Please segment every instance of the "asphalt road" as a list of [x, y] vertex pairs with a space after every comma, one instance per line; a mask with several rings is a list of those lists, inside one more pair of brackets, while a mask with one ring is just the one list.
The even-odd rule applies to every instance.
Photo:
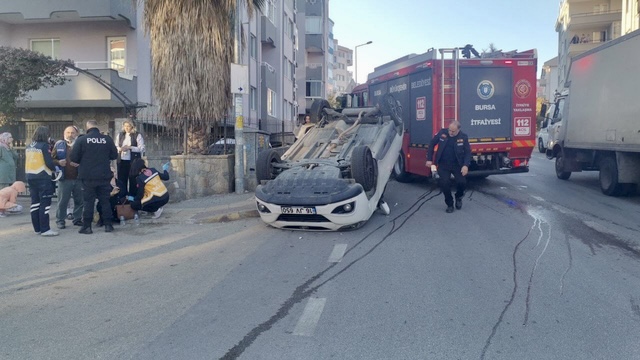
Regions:
[[391, 207], [391, 215], [376, 214], [363, 228], [348, 232], [326, 233], [285, 231], [269, 228], [256, 218], [222, 224], [184, 225], [150, 225], [110, 234], [99, 234], [90, 240], [79, 236], [44, 239], [0, 229], [0, 359], [506, 359], [640, 359], [640, 197], [614, 198], [600, 194], [596, 173], [574, 173], [569, 181], [556, 180], [552, 163], [535, 152], [530, 173], [495, 177], [470, 183], [462, 210], [447, 215], [442, 196], [432, 182], [423, 180], [407, 184], [390, 182], [385, 196]]

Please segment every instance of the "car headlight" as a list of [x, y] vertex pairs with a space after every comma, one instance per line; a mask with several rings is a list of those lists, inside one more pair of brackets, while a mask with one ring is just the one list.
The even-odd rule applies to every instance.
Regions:
[[355, 207], [355, 202], [349, 202], [351, 203], [344, 204], [335, 208], [332, 212], [332, 214], [347, 214], [353, 212], [353, 211]]
[[270, 211], [264, 204], [257, 202], [257, 207], [259, 212], [264, 213], [270, 213]]

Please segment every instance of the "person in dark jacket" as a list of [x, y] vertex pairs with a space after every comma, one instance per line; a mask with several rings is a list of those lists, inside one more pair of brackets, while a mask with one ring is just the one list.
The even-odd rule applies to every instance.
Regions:
[[35, 232], [43, 236], [55, 236], [59, 233], [50, 228], [49, 221], [49, 213], [54, 192], [54, 184], [51, 179], [52, 172], [54, 171], [55, 167], [49, 148], [48, 140], [49, 136], [49, 131], [47, 127], [39, 126], [35, 131], [32, 137], [32, 143], [25, 149], [25, 171], [31, 197], [31, 204], [30, 211], [32, 224]]
[[111, 212], [105, 215], [102, 211], [102, 205], [99, 201], [96, 208], [99, 215], [99, 219], [96, 226], [101, 227], [104, 225], [106, 217], [110, 217], [112, 223], [117, 221], [117, 216], [116, 205], [120, 204], [124, 202], [127, 194], [126, 192], [125, 185], [116, 177], [115, 173], [115, 169], [112, 168], [112, 172], [113, 176], [110, 182], [112, 188], [109, 200], [110, 204]]
[[[75, 142], [71, 151], [70, 160], [79, 164], [78, 171], [78, 179], [82, 182], [84, 206], [82, 215], [83, 219], [82, 226], [78, 233], [87, 234], [92, 234], [91, 224], [93, 219], [95, 199], [97, 197], [101, 204], [103, 213], [107, 214], [110, 210], [110, 206], [109, 199], [112, 188], [110, 182], [112, 175], [110, 161], [117, 159], [117, 150], [113, 140], [110, 136], [101, 134], [94, 119], [86, 122], [86, 134], [79, 137]], [[113, 226], [110, 219], [104, 218], [105, 233], [113, 231]]]
[[147, 168], [143, 159], [137, 159], [132, 162], [130, 176], [135, 177], [137, 190], [135, 197], [130, 196], [131, 205], [132, 209], [137, 211], [141, 210], [147, 212], [154, 213], [153, 218], [158, 218], [163, 210], [163, 206], [167, 204], [169, 200], [169, 192], [161, 180], [170, 180], [168, 172], [169, 164], [163, 164], [163, 173], [159, 173], [155, 168]]
[[439, 178], [439, 185], [441, 190], [444, 195], [447, 207], [446, 212], [451, 214], [454, 210], [454, 204], [451, 189], [450, 177], [453, 175], [456, 183], [455, 204], [456, 209], [461, 209], [466, 183], [465, 175], [467, 175], [471, 157], [471, 150], [467, 135], [460, 131], [461, 125], [458, 121], [452, 121], [447, 129], [443, 129], [438, 132], [431, 141], [428, 148], [426, 166], [431, 167], [434, 163], [434, 149], [437, 145], [438, 148], [435, 155], [435, 164], [437, 164], [437, 171]]

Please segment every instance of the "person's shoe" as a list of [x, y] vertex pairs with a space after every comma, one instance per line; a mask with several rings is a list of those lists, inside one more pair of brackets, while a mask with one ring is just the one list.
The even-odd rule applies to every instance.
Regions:
[[99, 219], [97, 223], [96, 224], [97, 227], [100, 227], [104, 226], [104, 223], [102, 219]]
[[115, 229], [114, 228], [112, 224], [106, 224], [104, 226], [105, 228], [105, 232], [111, 232]]
[[83, 224], [81, 220], [77, 220], [79, 221], [74, 221], [73, 224], [75, 226], [82, 226]]
[[154, 211], [152, 218], [155, 219], [159, 218], [163, 211], [163, 207], [160, 207], [155, 213]]
[[86, 226], [83, 225], [79, 231], [79, 233], [84, 234], [92, 234], [93, 232], [90, 225]]
[[45, 236], [47, 237], [52, 236], [56, 236], [60, 234], [58, 232], [51, 229], [47, 231], [40, 234], [41, 236]]
[[60, 222], [56, 224], [58, 229], [64, 229], [66, 228], [66, 224], [62, 222]]
[[0, 213], [0, 218], [2, 218], [6, 217], [6, 214], [4, 213]]
[[452, 206], [448, 206], [446, 210], [446, 213], [453, 213], [454, 211], [454, 207]]
[[462, 208], [462, 198], [456, 198], [455, 203], [455, 208], [459, 210]]

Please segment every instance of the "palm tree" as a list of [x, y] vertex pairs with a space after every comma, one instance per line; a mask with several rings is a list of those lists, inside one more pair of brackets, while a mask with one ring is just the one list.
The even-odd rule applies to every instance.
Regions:
[[188, 130], [188, 153], [203, 153], [206, 149], [206, 130], [225, 117], [231, 105], [230, 82], [230, 66], [234, 52], [234, 21], [239, 1], [247, 8], [248, 15], [252, 16], [256, 8], [263, 8], [265, 0], [142, 0], [137, 0], [144, 2], [144, 19], [145, 31], [149, 35], [152, 55], [152, 77], [154, 96], [159, 101], [161, 114], [166, 117], [173, 126], [180, 128], [186, 126]]

